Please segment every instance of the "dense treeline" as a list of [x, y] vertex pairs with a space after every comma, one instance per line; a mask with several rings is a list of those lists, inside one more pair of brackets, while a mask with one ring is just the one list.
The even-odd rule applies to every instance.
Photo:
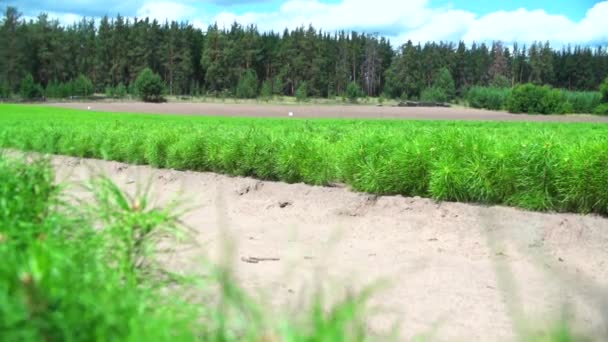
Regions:
[[572, 90], [596, 90], [608, 74], [608, 53], [604, 47], [565, 47], [557, 50], [544, 43], [508, 47], [499, 42], [467, 45], [463, 43], [431, 42], [422, 45], [408, 42], [395, 50], [388, 39], [374, 35], [343, 31], [331, 33], [303, 27], [282, 32], [259, 32], [255, 26], [244, 27], [236, 23], [226, 29], [213, 25], [204, 32], [187, 23], [169, 22], [161, 23], [155, 20], [104, 17], [98, 22], [87, 18], [66, 27], [42, 14], [35, 20], [25, 21], [16, 8], [8, 7], [0, 25], [0, 97], [19, 92], [24, 79], [31, 74], [35, 83], [61, 94], [69, 93], [70, 84], [81, 75], [92, 81], [95, 92], [105, 92], [113, 95], [130, 90], [139, 73], [147, 67], [161, 76], [169, 94], [207, 94], [223, 96], [255, 97], [261, 94], [299, 95], [325, 97], [346, 94], [352, 82], [361, 90], [362, 95], [418, 98], [440, 81], [447, 68], [454, 84], [454, 96], [462, 96], [473, 86], [509, 86], [527, 82]]

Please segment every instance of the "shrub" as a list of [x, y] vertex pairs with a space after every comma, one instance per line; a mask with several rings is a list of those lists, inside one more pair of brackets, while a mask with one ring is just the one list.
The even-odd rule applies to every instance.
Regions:
[[257, 88], [258, 86], [257, 81], [257, 77], [254, 71], [250, 69], [246, 71], [239, 81], [237, 85], [236, 92], [236, 97], [239, 98], [248, 99], [257, 97]]
[[84, 75], [80, 74], [72, 83], [72, 95], [75, 96], [87, 97], [92, 95], [94, 91], [94, 87], [92, 81]]
[[448, 96], [444, 90], [440, 88], [436, 87], [430, 87], [425, 89], [421, 92], [420, 99], [421, 101], [426, 102], [447, 102], [448, 100]]
[[121, 81], [114, 89], [114, 96], [118, 98], [124, 98], [128, 95], [127, 88]]
[[510, 80], [506, 77], [504, 75], [496, 74], [490, 83], [491, 87], [498, 88], [511, 88], [512, 85]]
[[144, 68], [140, 73], [134, 83], [134, 89], [137, 94], [143, 101], [148, 102], [160, 102], [164, 101], [163, 95], [165, 91], [164, 83], [159, 75], [155, 73], [149, 68]]
[[348, 99], [351, 103], [356, 103], [358, 98], [362, 95], [362, 91], [360, 87], [355, 81], [349, 83], [346, 90], [346, 94]]
[[507, 88], [483, 87], [475, 86], [470, 89], [469, 90], [466, 95], [466, 100], [471, 107], [476, 108], [480, 108], [492, 110], [497, 110], [504, 109], [512, 89]]
[[565, 99], [561, 91], [545, 86], [539, 86], [531, 84], [517, 85], [512, 91], [507, 102], [507, 108], [509, 112], [516, 113], [545, 114], [560, 114], [564, 112]]
[[296, 90], [295, 95], [296, 98], [298, 102], [307, 101], [308, 97], [308, 87], [306, 81], [302, 81]]
[[20, 89], [20, 93], [23, 99], [29, 100], [39, 98], [41, 97], [43, 93], [41, 85], [36, 83], [35, 82], [31, 74], [27, 74], [21, 81]]
[[271, 100], [273, 96], [272, 87], [272, 85], [270, 81], [269, 80], [265, 80], [262, 85], [261, 91], [260, 92], [260, 96], [263, 100], [267, 102]]
[[595, 114], [602, 115], [608, 115], [608, 103], [604, 103], [596, 107], [593, 113]]
[[453, 100], [455, 96], [455, 83], [451, 74], [449, 70], [445, 66], [439, 70], [439, 71], [433, 83], [433, 87], [438, 89], [442, 91], [445, 95], [446, 100], [438, 101], [436, 102], [447, 102]]
[[127, 88], [123, 83], [119, 83], [116, 87], [108, 86], [105, 89], [105, 93], [106, 97], [113, 98], [125, 98], [127, 95]]
[[55, 81], [52, 81], [47, 84], [45, 91], [45, 96], [49, 98], [62, 98], [66, 97], [64, 95], [63, 86], [62, 84]]
[[115, 88], [111, 86], [106, 86], [105, 89], [104, 93], [107, 98], [114, 98], [115, 96]]
[[274, 80], [273, 83], [272, 87], [272, 91], [274, 95], [283, 95], [284, 86], [281, 78], [277, 76]]
[[11, 94], [11, 91], [9, 86], [7, 82], [6, 81], [2, 81], [1, 83], [0, 81], [0, 98], [3, 99], [9, 98]]
[[601, 94], [598, 92], [570, 91], [566, 91], [562, 91], [562, 92], [567, 102], [567, 106], [564, 111], [567, 113], [593, 113], [595, 108], [601, 103]]
[[608, 76], [600, 86], [601, 102], [604, 103], [608, 103]]

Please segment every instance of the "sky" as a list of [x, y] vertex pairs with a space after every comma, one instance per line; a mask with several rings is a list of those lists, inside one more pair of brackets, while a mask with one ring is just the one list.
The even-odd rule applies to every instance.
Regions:
[[595, 45], [608, 45], [608, 1], [580, 0], [485, 0], [481, 1], [465, 0], [103, 0], [72, 0], [68, 1], [50, 0], [0, 0], [0, 7], [15, 6], [27, 18], [33, 18], [43, 11], [67, 25], [83, 17], [99, 18], [105, 15], [114, 16], [119, 13], [126, 17], [151, 17], [162, 21], [169, 20], [187, 21], [203, 29], [213, 23], [226, 27], [236, 21], [244, 25], [255, 24], [262, 31], [272, 30], [281, 32], [285, 29], [311, 24], [316, 28], [331, 32], [338, 30], [353, 30], [378, 34], [390, 38], [393, 43], [401, 44], [409, 40], [416, 42], [437, 41], [456, 41], [463, 40], [467, 43], [498, 40], [508, 43], [518, 42], [549, 41], [556, 45], [574, 44]]

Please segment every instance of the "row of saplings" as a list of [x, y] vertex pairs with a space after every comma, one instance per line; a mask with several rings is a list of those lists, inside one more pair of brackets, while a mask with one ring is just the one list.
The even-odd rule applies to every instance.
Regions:
[[506, 110], [512, 113], [551, 114], [582, 113], [592, 113], [602, 115], [608, 115], [608, 77], [600, 86], [599, 92], [583, 91], [570, 91], [532, 84], [518, 85], [512, 88], [502, 87], [473, 87], [468, 90], [465, 97], [466, 101], [471, 107], [494, 110]]
[[[40, 83], [36, 83], [32, 75], [28, 73], [21, 81], [20, 90], [20, 95], [23, 100], [38, 100], [46, 98], [64, 99], [67, 98], [87, 98], [94, 95], [95, 89], [92, 81], [84, 75], [80, 75], [73, 80], [66, 82], [60, 82], [50, 81], [45, 88]], [[150, 69], [146, 68], [140, 72], [138, 77], [132, 85], [128, 88], [122, 83], [114, 87], [107, 87], [105, 91], [107, 97], [116, 98], [123, 98], [130, 94], [138, 95], [142, 100], [149, 102], [159, 102], [164, 101], [163, 95], [165, 91], [164, 83], [161, 77]], [[0, 92], [0, 97], [5, 98], [9, 98], [9, 92]]]

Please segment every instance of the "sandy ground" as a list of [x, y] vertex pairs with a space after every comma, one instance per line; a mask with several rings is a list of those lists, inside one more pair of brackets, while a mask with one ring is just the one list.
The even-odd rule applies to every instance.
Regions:
[[145, 113], [191, 115], [228, 116], [251, 117], [287, 117], [289, 112], [294, 112], [294, 117], [301, 118], [369, 118], [402, 119], [451, 120], [523, 121], [581, 122], [601, 122], [608, 123], [608, 117], [588, 115], [528, 115], [463, 108], [433, 108], [383, 107], [348, 105], [296, 105], [292, 106], [282, 105], [223, 104], [213, 103], [184, 103], [180, 102], [159, 104], [136, 102], [119, 102], [65, 103], [57, 103], [43, 104], [54, 106], [79, 109], [86, 109], [90, 106], [92, 110], [99, 111]]
[[[226, 256], [223, 250], [226, 235], [236, 246], [232, 260], [242, 286], [275, 308], [297, 310], [303, 299], [315, 289], [319, 279], [336, 293], [368, 285], [380, 280], [387, 281], [385, 288], [378, 290], [371, 304], [381, 307], [380, 313], [370, 321], [371, 331], [384, 331], [398, 321], [403, 341], [425, 334], [432, 341], [512, 341], [523, 323], [542, 330], [546, 321], [565, 317], [599, 341], [608, 336], [608, 219], [591, 216], [533, 213], [505, 207], [489, 207], [452, 203], [436, 203], [428, 199], [396, 197], [378, 197], [352, 192], [344, 188], [313, 187], [301, 184], [288, 184], [229, 177], [210, 173], [181, 172], [112, 162], [61, 157], [53, 157], [59, 181], [79, 182], [103, 173], [129, 192], [151, 181], [155, 198], [162, 204], [179, 197], [185, 208], [192, 208], [184, 218], [185, 224], [194, 230], [191, 240], [165, 261], [173, 271], [188, 273], [203, 269], [203, 259], [218, 262]], [[251, 258], [272, 258], [258, 263], [245, 262]]]

